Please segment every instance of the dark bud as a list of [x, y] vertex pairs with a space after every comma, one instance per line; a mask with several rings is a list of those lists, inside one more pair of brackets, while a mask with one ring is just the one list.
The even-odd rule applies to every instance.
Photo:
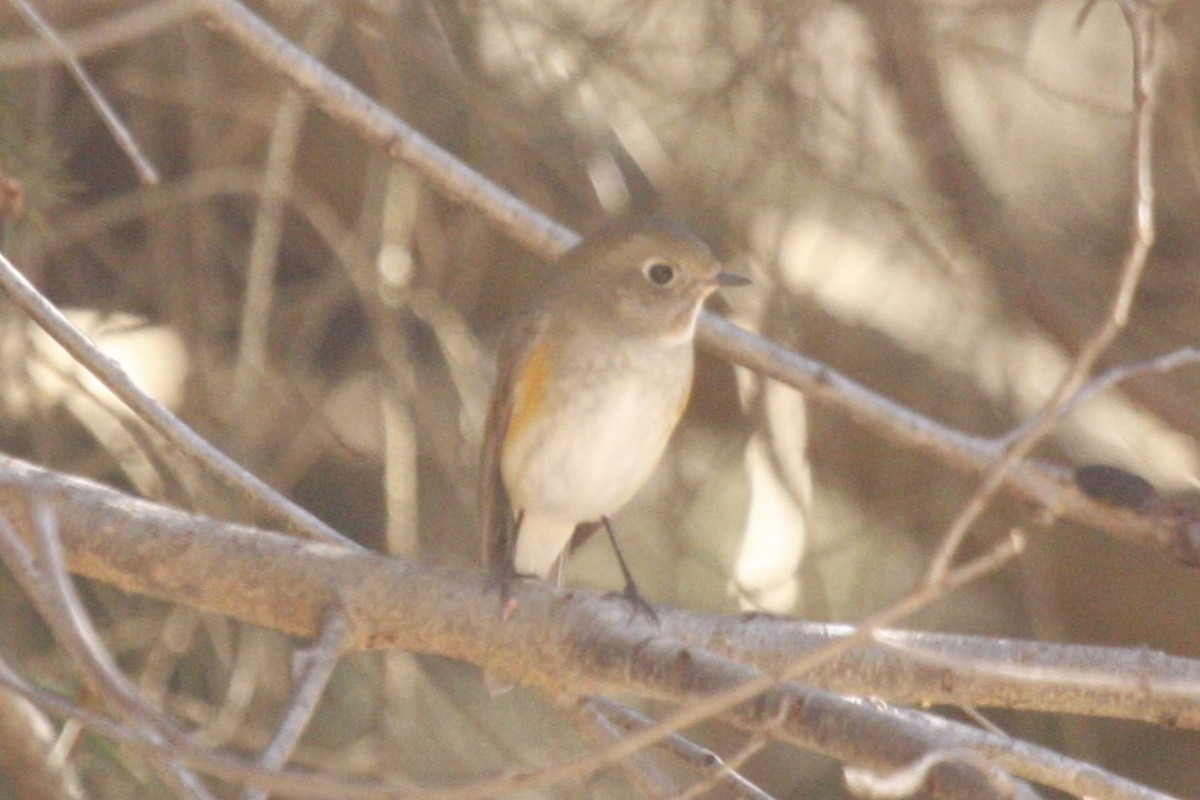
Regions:
[[1144, 511], [1158, 499], [1158, 493], [1150, 483], [1139, 476], [1119, 468], [1105, 465], [1088, 465], [1076, 469], [1074, 475], [1076, 485], [1089, 497], [1100, 502], [1117, 507], [1140, 511]]

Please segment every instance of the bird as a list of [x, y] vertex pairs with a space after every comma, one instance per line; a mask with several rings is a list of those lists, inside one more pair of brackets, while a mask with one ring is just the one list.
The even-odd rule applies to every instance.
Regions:
[[510, 326], [500, 345], [481, 458], [480, 493], [485, 563], [506, 582], [519, 575], [548, 579], [563, 560], [576, 526], [602, 524], [612, 542], [626, 582], [625, 594], [647, 608], [619, 551], [609, 518], [630, 501], [650, 477], [687, 405], [692, 386], [695, 329], [703, 303], [716, 289], [749, 284], [749, 278], [724, 269], [704, 242], [683, 225], [655, 216], [613, 223], [581, 241], [558, 260], [554, 277], [540, 301]]

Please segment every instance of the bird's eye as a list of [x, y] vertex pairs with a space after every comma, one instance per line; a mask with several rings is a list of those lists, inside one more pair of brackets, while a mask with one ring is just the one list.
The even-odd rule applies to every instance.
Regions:
[[651, 262], [644, 267], [644, 273], [653, 284], [662, 287], [669, 285], [674, 280], [676, 273], [675, 268], [668, 264], [660, 262]]

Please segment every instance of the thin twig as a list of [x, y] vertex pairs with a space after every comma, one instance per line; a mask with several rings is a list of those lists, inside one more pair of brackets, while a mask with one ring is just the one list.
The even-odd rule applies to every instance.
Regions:
[[[112, 14], [91, 25], [60, 33], [60, 38], [75, 58], [82, 58], [133, 42], [143, 41], [162, 29], [176, 25], [197, 14], [200, 9], [198, 0], [160, 0], [134, 7], [126, 11]], [[31, 66], [60, 60], [62, 51], [58, 46], [40, 37], [27, 39], [8, 39], [0, 41], [0, 69]]]
[[[283, 233], [284, 213], [292, 180], [292, 169], [308, 102], [297, 90], [287, 89], [281, 98], [267, 147], [266, 164], [246, 270], [246, 284], [239, 327], [240, 336], [235, 361], [230, 412], [233, 418], [242, 419], [257, 400], [259, 385], [269, 362], [268, 347], [279, 247]], [[319, 57], [325, 50], [339, 27], [342, 16], [337, 4], [318, 4], [305, 36], [304, 48]]]
[[118, 365], [99, 351], [95, 344], [72, 323], [29, 282], [0, 251], [0, 284], [13, 302], [141, 419], [184, 454], [205, 465], [210, 472], [227, 485], [238, 490], [261, 511], [292, 529], [328, 543], [352, 547], [358, 546], [282, 495], [220, 451], [155, 399], [138, 388]]
[[361, 136], [381, 147], [388, 156], [406, 162], [448, 198], [478, 208], [495, 227], [545, 257], [554, 258], [578, 241], [578, 236], [543, 214], [537, 212], [460, 161], [444, 149], [359, 91], [347, 81], [307, 54], [236, 0], [201, 0], [212, 17], [212, 26], [237, 40], [264, 66], [282, 73], [334, 118], [346, 124]]
[[[271, 742], [257, 762], [266, 769], [278, 769], [286, 764], [312, 718], [336, 666], [349, 643], [351, 631], [350, 621], [339, 607], [333, 606], [328, 609], [323, 619], [320, 635], [311, 648], [298, 651], [295, 655], [299, 685], [293, 696], [287, 712]], [[267, 794], [264, 790], [252, 788], [243, 793], [242, 800], [266, 800]]]
[[[44, 502], [35, 499], [31, 524], [41, 549], [37, 557], [24, 542], [6, 516], [0, 515], [0, 558], [9, 568], [47, 623], [63, 650], [72, 658], [87, 682], [106, 702], [116, 708], [120, 717], [143, 738], [159, 743], [163, 741], [162, 731], [173, 726], [167, 719], [140, 699], [135, 690], [123, 676], [94, 628], [66, 570], [53, 510]], [[159, 773], [178, 793], [201, 800], [211, 800], [212, 796], [194, 773], [174, 759], [167, 759]]]
[[1013, 773], [1072, 795], [1100, 800], [1172, 800], [1171, 796], [1042, 746], [983, 730], [927, 713], [888, 705], [879, 707], [882, 712], [951, 734], [959, 744]]
[[[1066, 417], [1095, 396], [1126, 380], [1148, 374], [1161, 374], [1177, 369], [1200, 363], [1200, 348], [1184, 347], [1151, 359], [1120, 365], [1097, 377], [1080, 389], [1063, 409], [1061, 416]], [[1036, 418], [1017, 428], [999, 440], [1000, 445], [1007, 446], [1024, 436], [1028, 428], [1036, 419]]]
[[930, 773], [940, 765], [958, 763], [972, 764], [987, 772], [990, 783], [1002, 797], [1016, 797], [1018, 792], [1017, 785], [1010, 776], [997, 770], [995, 766], [976, 754], [958, 749], [948, 749], [927, 753], [901, 768], [881, 774], [858, 768], [847, 767], [844, 771], [845, 782], [852, 795], [878, 800], [901, 800], [918, 794], [930, 779]]
[[[679, 800], [679, 791], [675, 781], [653, 762], [644, 751], [622, 760], [615, 765], [644, 800]], [[592, 703], [590, 698], [571, 698], [559, 705], [593, 747], [602, 747], [622, 738], [622, 730]]]
[[1126, 325], [1133, 300], [1155, 239], [1153, 174], [1152, 170], [1153, 126], [1157, 102], [1156, 92], [1155, 29], [1156, 11], [1151, 3], [1141, 0], [1119, 0], [1131, 32], [1133, 53], [1133, 118], [1132, 123], [1133, 206], [1131, 224], [1131, 242], [1108, 313], [1099, 328], [1085, 343], [1042, 409], [1026, 427], [1022, 436], [1009, 445], [1002, 458], [991, 466], [981, 484], [946, 531], [923, 580], [934, 585], [943, 580], [967, 532], [1007, 480], [1009, 474], [1055, 426], [1074, 397], [1084, 385], [1096, 362]]
[[[139, 189], [98, 202], [86, 209], [61, 219], [54, 239], [39, 241], [36, 256], [43, 257], [77, 243], [98, 236], [132, 220], [144, 218], [175, 207], [199, 204], [209, 199], [243, 195], [254, 201], [258, 200], [262, 183], [261, 172], [248, 168], [211, 168], [188, 174], [149, 190]], [[287, 197], [288, 211], [306, 222], [346, 269], [347, 274], [353, 275], [352, 266], [369, 262], [371, 257], [326, 199], [297, 181]]]
[[[664, 738], [659, 744], [660, 748], [678, 758], [688, 765], [709, 774], [706, 786], [720, 786], [730, 792], [731, 796], [740, 800], [774, 800], [771, 796], [749, 781], [710, 749], [704, 748], [676, 732]], [[652, 724], [652, 720], [634, 709], [606, 697], [596, 696], [585, 699], [587, 704], [626, 730], [638, 730]]]
[[166, 760], [179, 760], [227, 781], [251, 784], [266, 789], [300, 797], [341, 797], [347, 800], [380, 800], [411, 795], [410, 791], [375, 782], [333, 779], [307, 770], [279, 771], [267, 770], [230, 755], [196, 743], [177, 730], [168, 731], [165, 743], [150, 739], [124, 721], [117, 721], [88, 708], [76, 705], [55, 694], [29, 684], [0, 656], [0, 686], [20, 695], [48, 713], [60, 717], [79, 721], [87, 728], [139, 752]]
[[86, 70], [67, 44], [62, 40], [52, 26], [25, 0], [11, 0], [9, 1], [34, 29], [41, 36], [53, 47], [97, 112], [119, 146], [130, 160], [142, 183], [153, 185], [160, 181], [157, 171], [141, 151], [134, 138], [99, 89], [92, 81]]

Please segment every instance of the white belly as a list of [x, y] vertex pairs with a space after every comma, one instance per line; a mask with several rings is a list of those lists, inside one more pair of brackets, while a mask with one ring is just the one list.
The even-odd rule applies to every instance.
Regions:
[[507, 443], [502, 458], [502, 475], [515, 510], [572, 526], [618, 512], [645, 483], [662, 455], [690, 386], [690, 356], [685, 363], [674, 362], [671, 369], [650, 372], [652, 391], [645, 389], [647, 381], [599, 379], [592, 375], [587, 390], [563, 393], [558, 386], [551, 386], [546, 402], [558, 410], [529, 425], [519, 441]]

